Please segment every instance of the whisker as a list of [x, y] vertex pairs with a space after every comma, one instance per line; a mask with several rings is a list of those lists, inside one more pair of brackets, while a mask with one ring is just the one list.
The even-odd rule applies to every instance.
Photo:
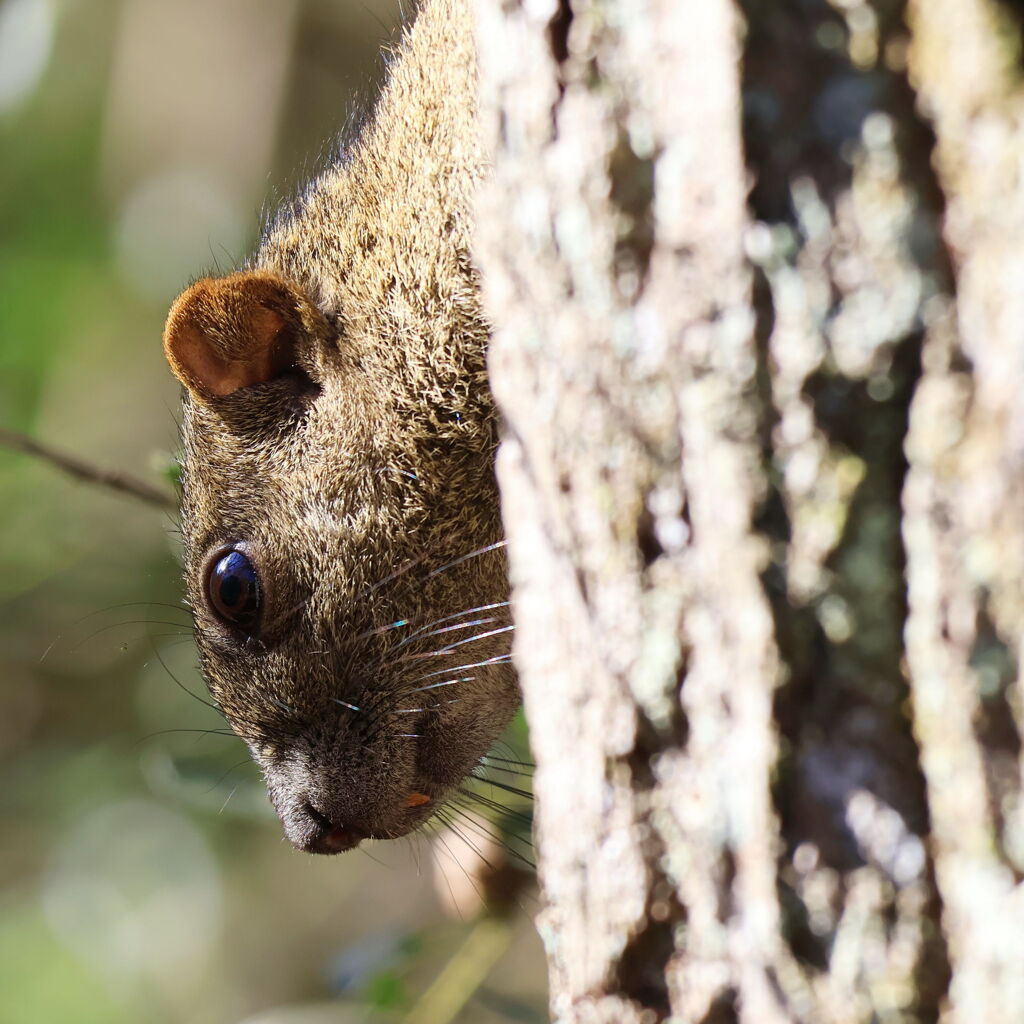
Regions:
[[[512, 747], [509, 743], [502, 739], [498, 739], [494, 744], [491, 749], [485, 756], [492, 760], [497, 760], [522, 766], [536, 767], [532, 762], [522, 760], [522, 752]], [[498, 757], [493, 751], [501, 750], [507, 757]]]
[[[440, 818], [445, 824], [449, 831], [457, 838], [481, 861], [494, 873], [497, 869], [484, 855], [480, 848], [464, 835], [457, 827], [452, 817], [446, 814], [442, 811], [438, 811], [436, 816]], [[483, 896], [478, 892], [483, 900]]]
[[165, 650], [170, 647], [176, 647], [186, 644], [195, 646], [195, 639], [193, 635], [182, 633], [143, 633], [138, 635], [120, 639], [116, 641], [122, 652], [127, 652], [131, 646], [144, 641], [165, 641], [161, 646]]
[[497, 785], [499, 789], [512, 794], [517, 797], [525, 797], [526, 801], [534, 799], [534, 795], [524, 790], [520, 790], [516, 786], [507, 784], [509, 782], [499, 782], [497, 778], [489, 778], [484, 780], [487, 785]]
[[457, 698], [451, 700], [445, 701], [440, 705], [427, 708], [396, 709], [395, 713], [399, 714], [427, 712], [432, 711], [438, 711], [443, 706], [461, 702], [461, 699]]
[[183, 604], [168, 602], [144, 601], [137, 601], [133, 602], [123, 602], [97, 609], [81, 616], [71, 624], [75, 626], [86, 620], [108, 612], [124, 608], [141, 607], [158, 607], [188, 613], [188, 608]]
[[375, 863], [384, 868], [390, 868], [390, 866], [382, 860], [370, 853], [365, 844], [360, 844], [359, 848], [361, 852]]
[[216, 790], [228, 777], [232, 773], [244, 765], [253, 763], [248, 757], [231, 766], [204, 791], [204, 795], [208, 795]]
[[444, 650], [448, 651], [465, 644], [516, 630], [515, 624], [510, 624], [496, 629], [483, 632], [467, 638], [456, 641], [448, 645]]
[[421, 854], [420, 841], [422, 837], [420, 832], [417, 832], [405, 837], [411, 851], [416, 869], [417, 878], [421, 877], [422, 871]]
[[58, 634], [45, 649], [41, 655], [39, 661], [41, 664], [47, 658], [52, 650], [63, 638], [63, 634]]
[[409, 639], [420, 634], [424, 631], [461, 617], [467, 615], [475, 614], [510, 606], [510, 601], [501, 601], [478, 606], [443, 616], [423, 625], [411, 635]]
[[448, 667], [428, 673], [412, 681], [416, 682], [436, 676], [452, 672], [464, 671], [469, 669], [496, 664], [509, 663], [513, 657], [509, 654], [503, 654], [471, 664], [467, 664], [453, 667]]
[[188, 624], [161, 620], [155, 620], [143, 619], [141, 620], [129, 620], [112, 623], [98, 628], [84, 637], [68, 650], [75, 653], [86, 643], [103, 633], [114, 629], [136, 625], [155, 625], [174, 627], [182, 632], [171, 635], [189, 635], [193, 630]]
[[478, 606], [443, 616], [420, 628], [427, 629], [466, 615], [474, 614], [509, 606], [511, 602], [507, 601], [495, 602]]
[[343, 706], [355, 712], [360, 712], [363, 710], [357, 706], [340, 699], [336, 698], [331, 698], [333, 702]]
[[169, 734], [186, 733], [215, 736], [237, 739], [237, 735], [230, 730], [224, 729], [186, 728], [172, 728], [160, 730], [144, 735], [136, 741], [136, 746], [153, 739]]
[[[440, 870], [451, 897], [451, 905], [462, 918], [462, 913], [442, 861], [436, 855], [432, 857], [433, 862], [438, 866]], [[460, 863], [451, 852], [440, 833], [440, 830], [435, 829], [434, 836], [438, 841], [444, 845], [449, 857], [457, 864]], [[465, 868], [460, 865], [459, 865], [465, 873]]]
[[474, 680], [476, 676], [467, 676], [435, 683], [408, 691], [409, 695], [446, 686], [454, 685], [461, 682], [465, 682]]
[[533, 819], [531, 814], [518, 811], [482, 794], [460, 787], [458, 792], [468, 799], [500, 814], [517, 819], [525, 825], [532, 826]]
[[381, 635], [391, 630], [410, 624], [411, 620], [407, 619], [400, 619], [387, 625], [375, 628], [367, 631], [361, 634], [357, 635], [356, 640], [363, 640], [373, 636]]
[[486, 617], [472, 621], [446, 626], [424, 633], [422, 629], [414, 632], [399, 642], [395, 647], [396, 650], [419, 637], [426, 638], [444, 633], [470, 628], [473, 626], [491, 623], [499, 620], [493, 617]]
[[[493, 602], [466, 609], [437, 618], [420, 626], [401, 641], [397, 646], [403, 646], [414, 638], [422, 635], [431, 636], [436, 634], [427, 631], [442, 624], [464, 616], [508, 607], [511, 603], [507, 601]], [[416, 623], [416, 618], [401, 618], [381, 626], [375, 627], [357, 635], [355, 640], [363, 640], [389, 632]], [[384, 585], [422, 560], [422, 556], [404, 565], [396, 572], [375, 584], [373, 589]], [[452, 629], [466, 628], [489, 621], [497, 621], [493, 619], [486, 620], [482, 619], [474, 622], [456, 624]]]
[[475, 812], [466, 808], [465, 805], [457, 804], [455, 806], [461, 807], [460, 813], [462, 821], [479, 835], [484, 838], [490, 838], [499, 844], [506, 852], [527, 864], [531, 868], [536, 870], [536, 865], [512, 846], [512, 841], [517, 840], [533, 850], [533, 844], [531, 840], [513, 833], [507, 835], [493, 832], [475, 817]]
[[449, 649], [440, 649], [442, 650], [405, 655], [395, 660], [396, 663], [405, 663], [449, 655], [453, 652]]
[[151, 641], [151, 645], [154, 655], [167, 673], [176, 685], [187, 694], [218, 713], [223, 718], [224, 714], [220, 707], [214, 703], [206, 700], [186, 687], [169, 668], [160, 653], [155, 643]]
[[536, 768], [535, 763], [516, 759], [499, 757], [489, 753], [482, 755], [482, 760], [499, 762], [507, 764], [512, 764], [521, 767]]
[[506, 792], [532, 800], [534, 795], [531, 792], [523, 790], [500, 781], [493, 779], [485, 779], [486, 784], [494, 786]]
[[428, 578], [432, 577], [450, 569], [466, 561], [497, 549], [507, 546], [507, 540], [502, 540], [476, 550], [458, 558], [450, 562], [445, 565], [433, 570], [428, 574]]
[[404, 563], [389, 575], [385, 577], [365, 590], [362, 595], [364, 599], [383, 586], [397, 578], [424, 560], [425, 554], [420, 554]]
[[218, 812], [218, 816], [222, 814], [226, 808], [232, 797], [239, 787], [239, 784], [236, 784], [229, 793], [227, 797]]
[[379, 469], [378, 473], [392, 472], [412, 480], [418, 480], [419, 478], [415, 471], [398, 469], [397, 467], [384, 466]]
[[[64, 637], [68, 629], [73, 629], [89, 619], [105, 613], [125, 608], [150, 607], [158, 607], [183, 612], [185, 616], [189, 614], [188, 609], [177, 604], [162, 602], [136, 601], [138, 602], [123, 602], [97, 609], [87, 613], [74, 620], [63, 632], [57, 634], [44, 651], [40, 658], [40, 662], [44, 661], [51, 651]], [[177, 625], [186, 626], [188, 623], [173, 623]]]
[[[533, 778], [533, 772], [493, 765], [480, 761], [480, 767], [507, 774], [529, 778]], [[487, 776], [481, 775], [473, 775], [483, 781], [491, 781]]]
[[515, 625], [509, 625], [497, 629], [484, 632], [452, 643], [435, 651], [412, 654], [395, 659], [396, 663], [420, 660], [437, 657], [448, 656], [457, 648], [465, 644], [508, 632], [516, 629]]

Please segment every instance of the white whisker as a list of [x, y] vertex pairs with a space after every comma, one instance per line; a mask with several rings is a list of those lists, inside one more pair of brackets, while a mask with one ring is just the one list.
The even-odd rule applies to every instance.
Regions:
[[360, 640], [366, 639], [372, 636], [379, 635], [394, 629], [410, 624], [410, 620], [406, 619], [400, 619], [385, 626], [375, 628], [358, 635], [355, 639]]
[[443, 566], [433, 570], [428, 574], [428, 578], [437, 575], [454, 567], [468, 560], [497, 549], [505, 547], [507, 543], [506, 539], [486, 546], [479, 549], [452, 561]]
[[459, 698], [445, 701], [440, 705], [428, 708], [397, 709], [395, 713], [401, 714], [426, 712], [439, 710], [441, 706], [460, 702]]
[[456, 641], [448, 645], [444, 650], [449, 651], [459, 646], [489, 637], [509, 632], [515, 630], [516, 626], [513, 624], [477, 634], [473, 636]]
[[420, 627], [413, 635], [416, 635], [423, 631], [464, 616], [492, 610], [509, 606], [510, 601], [503, 601], [483, 605], [467, 609], [440, 617]]
[[443, 648], [429, 652], [424, 652], [403, 656], [395, 661], [401, 662], [419, 660], [451, 655], [456, 648], [465, 644], [511, 631], [515, 629], [514, 625], [507, 626], [477, 634], [471, 637], [456, 641]]
[[419, 555], [409, 560], [389, 575], [385, 577], [364, 591], [363, 598], [368, 596], [381, 587], [392, 581], [423, 561], [424, 555]]
[[493, 617], [487, 617], [463, 623], [459, 623], [439, 628], [429, 632], [423, 633], [422, 629], [414, 632], [402, 640], [396, 645], [395, 649], [402, 647], [418, 637], [426, 638], [448, 632], [461, 630], [470, 628], [477, 625], [488, 624], [498, 620]]
[[471, 681], [476, 677], [472, 676], [467, 676], [435, 683], [422, 687], [417, 688], [409, 691], [410, 694], [421, 692], [455, 684], [462, 682]]
[[428, 673], [413, 682], [416, 682], [449, 672], [469, 670], [473, 668], [497, 664], [507, 663], [512, 660], [509, 654], [500, 655], [474, 663], [453, 667], [448, 667]]

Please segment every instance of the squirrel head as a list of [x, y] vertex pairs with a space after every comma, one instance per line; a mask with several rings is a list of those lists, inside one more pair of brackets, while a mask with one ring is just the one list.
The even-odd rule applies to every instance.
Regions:
[[395, 838], [421, 825], [473, 769], [519, 703], [508, 655], [507, 579], [493, 474], [494, 416], [483, 378], [480, 314], [462, 287], [430, 312], [441, 327], [435, 361], [403, 351], [404, 372], [388, 357], [381, 363], [379, 340], [314, 305], [304, 289], [273, 271], [252, 271], [194, 283], [172, 306], [163, 341], [168, 360], [185, 389], [182, 521], [186, 578], [202, 667], [218, 705], [263, 769], [271, 798], [294, 845], [313, 853], [347, 850], [364, 838]]
[[469, 251], [472, 198], [484, 164], [478, 137], [471, 10], [466, 0], [427, 0], [408, 32], [376, 109], [357, 141], [270, 224], [246, 271], [194, 283], [172, 306], [163, 342], [169, 364], [184, 387], [182, 529], [186, 580], [202, 667], [214, 699], [264, 770], [270, 796], [294, 845], [311, 852], [336, 853], [367, 837], [397, 837], [414, 829], [459, 788], [513, 714], [520, 698], [509, 658], [508, 586], [493, 462], [497, 430], [486, 374], [487, 331]]

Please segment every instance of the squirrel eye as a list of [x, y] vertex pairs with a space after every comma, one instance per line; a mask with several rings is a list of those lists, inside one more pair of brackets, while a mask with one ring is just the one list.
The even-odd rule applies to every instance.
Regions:
[[248, 556], [236, 550], [227, 553], [212, 565], [207, 578], [207, 593], [210, 604], [217, 615], [225, 622], [251, 634], [254, 630], [259, 616], [261, 596], [259, 582], [254, 568]]

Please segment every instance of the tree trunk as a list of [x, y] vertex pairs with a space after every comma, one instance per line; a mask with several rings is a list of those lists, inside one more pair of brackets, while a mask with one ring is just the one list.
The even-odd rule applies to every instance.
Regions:
[[482, 200], [478, 256], [494, 330], [491, 379], [507, 424], [499, 461], [517, 627], [516, 652], [536, 759], [537, 837], [554, 1018], [566, 1022], [855, 1022], [1024, 1020], [1024, 804], [1022, 789], [1020, 651], [1024, 622], [1024, 118], [1019, 64], [1019, 8], [977, 0], [789, 0], [478, 0], [483, 108], [495, 174]]

